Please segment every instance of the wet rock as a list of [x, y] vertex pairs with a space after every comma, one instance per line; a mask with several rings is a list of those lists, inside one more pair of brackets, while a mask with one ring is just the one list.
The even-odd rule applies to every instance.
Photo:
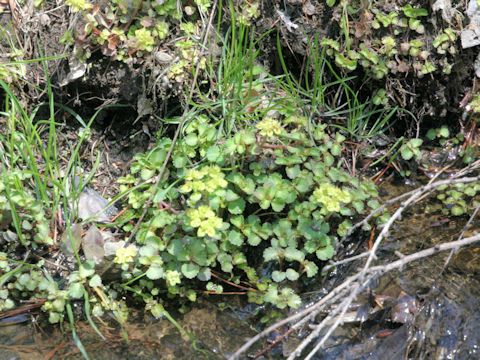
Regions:
[[[83, 220], [89, 220], [101, 222], [110, 222], [112, 217], [118, 213], [118, 209], [113, 205], [109, 205], [109, 201], [96, 191], [88, 187], [84, 187], [79, 197], [77, 206], [78, 210], [78, 217]], [[77, 177], [75, 177], [74, 182], [76, 187], [82, 186], [81, 180]]]
[[81, 238], [82, 234], [82, 226], [79, 224], [73, 224], [68, 232], [67, 228], [62, 235], [60, 247], [64, 254], [68, 256], [75, 254], [79, 251], [82, 240]]
[[465, 48], [473, 47], [479, 45], [480, 45], [480, 8], [478, 5], [477, 0], [470, 0], [468, 6], [466, 13], [470, 19], [470, 23], [467, 27], [462, 30], [461, 35], [461, 39], [462, 47]]
[[419, 308], [419, 304], [416, 298], [413, 296], [403, 293], [397, 300], [395, 304], [391, 310], [391, 318], [392, 322], [397, 323], [403, 323], [401, 324], [411, 323], [414, 319], [417, 312]]
[[119, 248], [125, 247], [126, 243], [126, 241], [110, 241], [107, 239], [105, 239], [104, 250], [105, 254], [104, 252], [105, 257], [107, 257], [114, 256]]
[[104, 239], [102, 234], [95, 225], [92, 225], [86, 233], [82, 241], [82, 248], [85, 256], [87, 260], [93, 260], [97, 264], [102, 262], [105, 254], [104, 247]]

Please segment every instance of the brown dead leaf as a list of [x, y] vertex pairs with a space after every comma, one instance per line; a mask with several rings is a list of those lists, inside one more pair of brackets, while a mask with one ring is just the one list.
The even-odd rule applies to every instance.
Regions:
[[155, 21], [153, 18], [149, 17], [143, 17], [140, 21], [141, 25], [148, 28], [148, 27], [152, 27], [154, 25]]
[[102, 262], [105, 254], [104, 247], [104, 239], [102, 234], [95, 225], [92, 225], [86, 233], [82, 241], [82, 247], [85, 257], [89, 260], [93, 260], [97, 264]]
[[361, 38], [365, 36], [370, 34], [372, 29], [371, 24], [373, 17], [372, 13], [367, 10], [362, 10], [360, 16], [359, 21], [354, 23], [353, 26], [355, 30], [355, 37], [357, 38]]
[[119, 36], [115, 34], [110, 34], [108, 38], [108, 49], [112, 50], [116, 50], [120, 41], [120, 40]]
[[399, 72], [404, 73], [408, 73], [410, 69], [410, 65], [407, 63], [403, 61], [398, 61], [397, 70]]

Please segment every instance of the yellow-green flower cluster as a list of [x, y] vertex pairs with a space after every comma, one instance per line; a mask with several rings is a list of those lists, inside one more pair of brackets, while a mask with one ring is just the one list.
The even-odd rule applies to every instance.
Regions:
[[204, 193], [202, 192], [212, 193], [221, 188], [226, 188], [228, 184], [222, 171], [220, 167], [216, 166], [205, 166], [198, 170], [196, 169], [191, 169], [186, 172], [185, 183], [179, 190], [183, 193], [187, 193], [191, 192], [196, 193]]
[[214, 211], [210, 207], [203, 205], [195, 209], [191, 209], [187, 210], [186, 214], [190, 221], [189, 225], [197, 229], [197, 234], [199, 237], [203, 237], [207, 235], [211, 237], [216, 237], [216, 231], [222, 227], [223, 223], [222, 219], [215, 215]]
[[71, 7], [74, 12], [76, 12], [88, 9], [92, 7], [92, 5], [85, 0], [66, 0], [66, 4]]
[[273, 138], [279, 135], [283, 132], [283, 128], [281, 126], [280, 122], [272, 118], [267, 117], [258, 123], [257, 123], [256, 127], [259, 131], [260, 135], [269, 138]]
[[116, 250], [116, 256], [114, 260], [115, 263], [120, 264], [127, 264], [133, 262], [135, 257], [136, 256], [138, 251], [136, 246], [134, 245], [129, 245], [129, 246], [125, 248], [123, 247]]
[[166, 38], [169, 33], [169, 24], [163, 21], [159, 21], [155, 26], [155, 33], [158, 37], [158, 38], [162, 40]]
[[333, 185], [329, 183], [322, 183], [313, 193], [313, 200], [320, 204], [329, 212], [339, 212], [341, 209], [341, 205], [350, 203], [352, 200], [351, 196], [349, 192]]
[[168, 286], [171, 287], [172, 287], [181, 283], [180, 273], [178, 271], [174, 270], [168, 270], [167, 269], [165, 278]]
[[136, 46], [138, 50], [152, 51], [155, 43], [155, 40], [150, 30], [146, 29], [147, 28], [143, 28], [141, 29], [135, 30], [135, 34], [134, 37], [136, 42]]
[[211, 6], [211, 0], [194, 0], [197, 5], [198, 9], [202, 12], [206, 13]]

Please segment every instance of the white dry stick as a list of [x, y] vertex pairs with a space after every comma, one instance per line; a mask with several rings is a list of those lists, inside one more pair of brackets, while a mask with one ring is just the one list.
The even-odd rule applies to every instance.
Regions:
[[[340, 319], [341, 319], [349, 308], [352, 301], [353, 300], [351, 296], [349, 296], [342, 301], [339, 306], [331, 311], [328, 316], [325, 317], [320, 324], [318, 324], [315, 328], [302, 342], [289, 356], [287, 360], [292, 360], [301, 355], [301, 354], [305, 347], [309, 345], [314, 339], [318, 337], [321, 331], [330, 321], [336, 317], [337, 313], [341, 312], [334, 324]], [[354, 285], [354, 290], [358, 288], [358, 285]]]
[[366, 257], [370, 255], [370, 251], [366, 251], [357, 255], [342, 259], [342, 260], [331, 262], [329, 264], [322, 268], [322, 272], [326, 272], [331, 269], [338, 266], [339, 265], [348, 263], [362, 258]]
[[[251, 347], [256, 342], [265, 337], [278, 328], [291, 322], [302, 318], [302, 324], [314, 316], [310, 317], [310, 315], [317, 315], [323, 308], [323, 306], [335, 298], [350, 286], [358, 278], [359, 274], [356, 274], [346, 279], [342, 284], [338, 286], [313, 305], [301, 311], [275, 323], [250, 339], [231, 356], [230, 355], [229, 360], [234, 360], [239, 359], [239, 356]], [[299, 326], [298, 322], [294, 326]]]
[[389, 264], [383, 265], [374, 266], [370, 268], [369, 272], [373, 273], [377, 272], [382, 275], [393, 270], [399, 269], [403, 267], [407, 264], [420, 259], [431, 256], [437, 253], [453, 249], [458, 248], [464, 247], [480, 241], [480, 234], [476, 234], [476, 235], [458, 240], [441, 244], [435, 246], [406, 256]]
[[[368, 285], [372, 279], [391, 271], [400, 269], [409, 263], [445, 251], [455, 249], [475, 243], [480, 241], [480, 234], [459, 240], [438, 245], [410, 255], [405, 256], [401, 259], [389, 264], [376, 266], [369, 269], [370, 276], [367, 279], [362, 286], [358, 286], [354, 288], [346, 303], [350, 304]], [[343, 317], [348, 308], [342, 302], [342, 313], [337, 318], [335, 322], [328, 331], [309, 354], [305, 358], [305, 360], [310, 360], [317, 352], [321, 347], [327, 341], [329, 337], [342, 322]], [[318, 328], [325, 324], [322, 322], [315, 330], [318, 335], [319, 331]], [[295, 359], [293, 357], [288, 359]]]
[[[463, 228], [462, 231], [458, 237], [458, 241], [459, 240], [464, 237], [464, 235], [466, 231], [473, 221], [478, 213], [480, 209], [480, 205], [478, 205]], [[458, 249], [452, 249], [446, 261], [445, 262], [441, 272], [440, 271], [440, 275], [444, 272], [454, 254], [457, 250]]]
[[284, 13], [278, 9], [276, 9], [276, 13], [277, 13], [281, 20], [285, 25], [285, 28], [286, 26], [288, 32], [293, 32], [293, 30], [298, 28], [298, 25], [291, 21], [289, 17]]
[[364, 267], [362, 273], [366, 272], [369, 267], [374, 259], [376, 259], [376, 252], [383, 239], [385, 238], [394, 222], [401, 217], [402, 214], [406, 207], [416, 202], [424, 193], [429, 192], [441, 186], [446, 185], [451, 185], [459, 183], [467, 183], [476, 182], [480, 181], [480, 176], [476, 176], [478, 177], [474, 177], [455, 179], [441, 180], [436, 182], [430, 183], [420, 188], [416, 191], [403, 203], [400, 206], [387, 222], [383, 228], [381, 232], [375, 241], [370, 251], [370, 255], [367, 260]]
[[[347, 300], [345, 300], [334, 310], [335, 314], [341, 312], [335, 322], [309, 355], [309, 359], [322, 346], [331, 334], [342, 322], [343, 315], [347, 310], [349, 305], [357, 296], [362, 291], [368, 286], [372, 279], [389, 271], [400, 268], [406, 264], [424, 257], [433, 255], [438, 252], [452, 249], [458, 247], [465, 246], [480, 240], [480, 235], [452, 242], [439, 245], [402, 258], [390, 264], [370, 267], [371, 264], [376, 257], [376, 252], [382, 241], [395, 221], [400, 218], [404, 210], [410, 205], [416, 202], [426, 193], [430, 192], [443, 185], [452, 185], [460, 183], [470, 183], [480, 181], [480, 176], [475, 177], [455, 178], [433, 182], [395, 198], [391, 199], [389, 203], [393, 203], [409, 196], [400, 206], [385, 225], [376, 240], [372, 249], [361, 257], [369, 256], [361, 272], [348, 278], [315, 304], [291, 316], [272, 325], [248, 341], [231, 356], [230, 359], [236, 359], [256, 342], [267, 335], [274, 330], [293, 321], [300, 320], [293, 326], [298, 327], [314, 317], [329, 304], [335, 302], [338, 295], [343, 293], [350, 286], [354, 286]], [[302, 349], [306, 347], [316, 336], [308, 336], [309, 342], [305, 341], [301, 343]], [[316, 329], [315, 333], [318, 335], [320, 331], [328, 321], [323, 321]], [[289, 356], [293, 359], [302, 351], [296, 351]], [[366, 219], [354, 226], [366, 223]], [[374, 215], [370, 214], [370, 218]]]

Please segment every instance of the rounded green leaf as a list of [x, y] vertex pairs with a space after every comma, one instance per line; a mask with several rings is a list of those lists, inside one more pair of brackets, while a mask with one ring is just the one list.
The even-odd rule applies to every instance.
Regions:
[[73, 299], [79, 299], [83, 297], [85, 291], [84, 286], [80, 283], [74, 283], [70, 285], [68, 292], [69, 297]]
[[93, 261], [89, 260], [80, 265], [79, 270], [79, 274], [81, 278], [85, 279], [88, 277], [92, 276], [95, 272], [95, 264]]
[[147, 271], [146, 274], [147, 277], [152, 280], [156, 280], [161, 278], [164, 276], [164, 272], [163, 267], [157, 264], [152, 264]]
[[186, 144], [193, 147], [197, 145], [198, 141], [198, 139], [196, 135], [192, 133], [190, 133], [190, 134], [186, 136], [184, 140]]
[[295, 281], [298, 280], [299, 276], [298, 272], [295, 270], [290, 268], [286, 270], [286, 278], [291, 281]]
[[286, 277], [286, 273], [284, 272], [277, 271], [273, 271], [271, 277], [272, 275], [272, 280], [276, 282], [280, 282], [284, 281]]
[[307, 277], [310, 277], [308, 278], [315, 276], [318, 272], [318, 267], [314, 262], [310, 261], [305, 261], [304, 266], [305, 272], [306, 270]]
[[191, 263], [186, 263], [181, 266], [181, 269], [182, 273], [186, 278], [191, 279], [195, 278], [199, 272], [200, 268], [197, 264]]
[[231, 214], [233, 214], [237, 215], [242, 214], [245, 208], [245, 202], [242, 197], [228, 203], [228, 209]]
[[279, 258], [277, 249], [276, 249], [272, 247], [269, 247], [264, 250], [263, 257], [266, 262], [268, 261], [277, 260]]
[[232, 244], [236, 246], [240, 246], [243, 245], [244, 240], [243, 235], [239, 232], [235, 230], [233, 230], [229, 232], [228, 237], [228, 241]]
[[146, 168], [143, 168], [141, 171], [141, 175], [140, 175], [142, 180], [147, 180], [153, 177], [155, 173], [155, 170], [150, 169]]
[[102, 285], [102, 281], [99, 275], [97, 274], [95, 274], [89, 281], [89, 286], [92, 287], [100, 287]]
[[220, 159], [221, 155], [221, 152], [219, 146], [215, 145], [210, 147], [209, 147], [206, 153], [207, 160], [210, 162], [216, 162]]
[[296, 261], [301, 262], [304, 260], [305, 256], [303, 252], [297, 249], [292, 247], [287, 247], [289, 248], [285, 249], [285, 253], [284, 255], [286, 260], [291, 261]]
[[325, 261], [333, 257], [334, 253], [334, 249], [333, 246], [329, 245], [326, 246], [316, 251], [316, 255], [319, 260]]

